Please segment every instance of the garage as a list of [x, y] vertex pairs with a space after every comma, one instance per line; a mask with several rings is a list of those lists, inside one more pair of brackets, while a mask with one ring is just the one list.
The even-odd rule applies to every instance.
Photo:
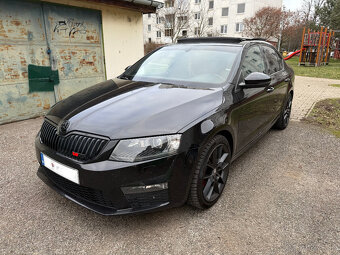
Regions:
[[75, 93], [80, 90], [117, 75], [127, 66], [143, 56], [143, 37], [142, 14], [154, 12], [160, 2], [145, 1], [135, 4], [124, 1], [74, 1], [58, 1], [48, 2], [12, 0], [0, 1], [0, 124], [42, 115], [55, 103]]

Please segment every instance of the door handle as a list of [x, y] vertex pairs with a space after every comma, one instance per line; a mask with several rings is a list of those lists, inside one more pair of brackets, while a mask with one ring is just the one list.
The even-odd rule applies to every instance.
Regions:
[[267, 88], [267, 90], [265, 91], [270, 92], [274, 91], [275, 88], [271, 86], [272, 87]]

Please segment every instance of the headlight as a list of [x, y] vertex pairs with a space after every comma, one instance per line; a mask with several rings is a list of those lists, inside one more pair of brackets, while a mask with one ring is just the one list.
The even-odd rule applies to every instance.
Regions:
[[131, 162], [147, 160], [155, 158], [162, 157], [169, 155], [175, 154], [179, 148], [181, 135], [177, 133], [176, 135], [172, 135], [152, 137], [132, 139], [125, 140], [121, 140], [115, 148], [110, 157], [110, 160]]

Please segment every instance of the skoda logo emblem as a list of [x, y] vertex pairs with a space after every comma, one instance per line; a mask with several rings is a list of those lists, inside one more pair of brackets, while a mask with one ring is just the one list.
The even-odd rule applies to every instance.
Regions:
[[68, 122], [70, 121], [66, 120], [62, 122], [59, 127], [58, 133], [61, 135], [67, 134], [66, 133], [70, 123]]

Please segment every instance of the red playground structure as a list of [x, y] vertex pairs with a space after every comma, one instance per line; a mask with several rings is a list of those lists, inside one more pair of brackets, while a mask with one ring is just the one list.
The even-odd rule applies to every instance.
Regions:
[[[322, 28], [318, 32], [312, 31], [312, 32], [308, 29], [307, 34], [304, 27], [302, 37], [301, 48], [300, 50], [299, 65], [312, 66], [328, 65], [330, 56], [331, 48], [334, 43], [334, 32], [330, 29], [328, 33], [327, 28], [320, 27]], [[297, 55], [299, 53], [293, 52]]]

